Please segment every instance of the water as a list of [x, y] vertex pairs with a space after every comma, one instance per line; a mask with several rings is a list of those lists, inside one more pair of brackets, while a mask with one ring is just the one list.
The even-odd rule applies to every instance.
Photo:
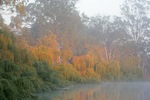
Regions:
[[56, 91], [49, 93], [40, 94], [39, 96], [40, 100], [150, 100], [150, 83], [148, 82], [141, 82], [137, 83], [133, 82], [122, 82], [110, 83], [107, 82], [103, 83], [94, 85], [92, 84], [87, 84], [72, 86], [62, 89], [58, 91]]

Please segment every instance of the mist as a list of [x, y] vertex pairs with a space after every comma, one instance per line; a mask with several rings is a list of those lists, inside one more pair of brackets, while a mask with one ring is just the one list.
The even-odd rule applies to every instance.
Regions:
[[[55, 100], [51, 94], [56, 93], [56, 98], [61, 99], [62, 96], [64, 99], [74, 99], [74, 96], [79, 97], [78, 100], [83, 100], [89, 98], [89, 100], [98, 100], [101, 98], [108, 100], [112, 98], [115, 100], [142, 100], [147, 100], [149, 93], [147, 89], [150, 77], [150, 25], [149, 8], [150, 2], [146, 0], [138, 1], [140, 0], [125, 0], [120, 6], [120, 15], [98, 14], [91, 16], [85, 13], [81, 13], [77, 7], [77, 4], [81, 2], [77, 0], [37, 0], [33, 2], [26, 0], [14, 1], [16, 0], [4, 1], [0, 0], [0, 74], [0, 99], [6, 100], [26, 99], [44, 99], [45, 98]], [[7, 9], [11, 13], [4, 17], [3, 13]], [[10, 24], [6, 23], [10, 16]], [[68, 92], [72, 94], [64, 95], [61, 93], [67, 94]], [[112, 95], [107, 95], [110, 93], [115, 93]], [[125, 98], [127, 94], [129, 99]], [[15, 16], [11, 15], [15, 12]], [[96, 86], [98, 90], [94, 90]], [[102, 92], [106, 90], [106, 94]], [[109, 6], [111, 2], [108, 1]]]

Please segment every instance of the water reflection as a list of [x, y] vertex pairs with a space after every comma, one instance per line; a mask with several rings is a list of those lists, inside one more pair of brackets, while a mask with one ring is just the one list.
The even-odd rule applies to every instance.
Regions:
[[60, 91], [56, 91], [52, 93], [49, 93], [41, 95], [40, 98], [42, 100], [150, 100], [150, 83], [103, 83], [99, 85], [81, 85], [69, 88], [70, 89], [65, 89]]

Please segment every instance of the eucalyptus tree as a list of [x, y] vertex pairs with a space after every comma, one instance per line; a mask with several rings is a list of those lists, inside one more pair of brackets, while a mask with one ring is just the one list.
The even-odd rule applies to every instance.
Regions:
[[[56, 34], [57, 38], [58, 43], [59, 41], [60, 47], [61, 49], [65, 48], [69, 48], [74, 49], [76, 43], [78, 42], [80, 35], [82, 28], [83, 25], [82, 24], [81, 17], [80, 19], [79, 13], [76, 9], [75, 5], [76, 5], [77, 0], [40, 0], [36, 0], [34, 4], [29, 4], [26, 8], [27, 14], [28, 12], [28, 18], [27, 16], [26, 20], [32, 23], [30, 31], [32, 36], [35, 40], [38, 40], [39, 37], [44, 37], [42, 36], [47, 35], [52, 33]], [[75, 42], [76, 40], [77, 42]]]
[[17, 12], [20, 14], [23, 14], [21, 15], [25, 14], [25, 7], [29, 2], [29, 0], [0, 0], [0, 10], [3, 11], [10, 13]]
[[119, 51], [119, 47], [122, 46], [128, 36], [129, 35], [125, 34], [124, 25], [120, 17], [115, 17], [111, 19], [109, 16], [97, 16], [95, 17], [90, 19], [89, 28], [90, 32], [92, 36], [96, 37], [97, 42], [98, 42], [102, 45], [103, 45], [105, 53], [105, 55], [104, 53], [106, 59], [108, 60], [112, 59], [116, 59], [121, 56], [123, 51], [121, 52]]
[[81, 23], [79, 14], [75, 7], [75, 5], [77, 1], [75, 0], [48, 0], [50, 1], [44, 0], [36, 0], [35, 3], [36, 4], [31, 4], [27, 7], [27, 11], [30, 13], [30, 17], [31, 17], [33, 21], [34, 19], [32, 27], [33, 33], [35, 33], [35, 37], [39, 37], [38, 35], [48, 34], [52, 32], [53, 33], [58, 34], [71, 33], [76, 31], [76, 33], [78, 29], [79, 30]]
[[150, 20], [148, 16], [149, 10], [150, 2], [149, 2], [146, 0], [126, 0], [123, 5], [122, 8], [122, 14], [126, 25], [126, 29], [127, 33], [131, 35], [134, 42], [135, 41], [137, 43], [138, 43], [142, 40], [140, 39], [145, 39], [143, 38], [149, 34], [150, 27], [149, 29], [150, 24]]
[[[126, 33], [128, 33], [130, 35], [132, 39], [130, 41], [136, 42], [135, 43], [137, 48], [135, 50], [136, 56], [138, 56], [140, 60], [141, 58], [141, 63], [143, 63], [143, 59], [143, 55], [147, 55], [147, 49], [149, 48], [148, 45], [150, 41], [150, 20], [149, 15], [150, 7], [149, 9], [150, 3], [150, 1], [146, 0], [125, 0], [125, 1], [121, 8], [122, 9], [122, 13], [124, 21], [126, 28]], [[143, 64], [141, 65], [144, 66]]]
[[26, 19], [27, 14], [26, 10], [26, 6], [32, 2], [28, 0], [0, 0], [0, 13], [1, 11], [0, 15], [2, 16], [0, 19], [4, 18], [2, 19], [4, 19], [3, 23], [4, 25], [4, 23], [7, 24], [7, 28], [8, 26], [10, 30], [11, 28], [11, 31], [18, 34], [19, 33], [21, 33], [23, 27], [27, 27], [25, 25], [23, 26], [24, 21], [26, 24], [27, 22], [25, 22], [25, 17]]

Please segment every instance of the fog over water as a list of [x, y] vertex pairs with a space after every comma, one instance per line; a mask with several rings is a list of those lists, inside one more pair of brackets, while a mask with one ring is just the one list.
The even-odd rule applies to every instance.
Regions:
[[47, 93], [41, 94], [39, 95], [40, 99], [41, 100], [149, 100], [150, 98], [150, 83], [148, 82], [119, 82], [113, 83], [105, 82], [103, 83], [94, 85], [90, 84], [86, 85], [88, 84], [79, 85], [75, 86], [71, 86], [61, 90], [52, 92], [53, 93]]

